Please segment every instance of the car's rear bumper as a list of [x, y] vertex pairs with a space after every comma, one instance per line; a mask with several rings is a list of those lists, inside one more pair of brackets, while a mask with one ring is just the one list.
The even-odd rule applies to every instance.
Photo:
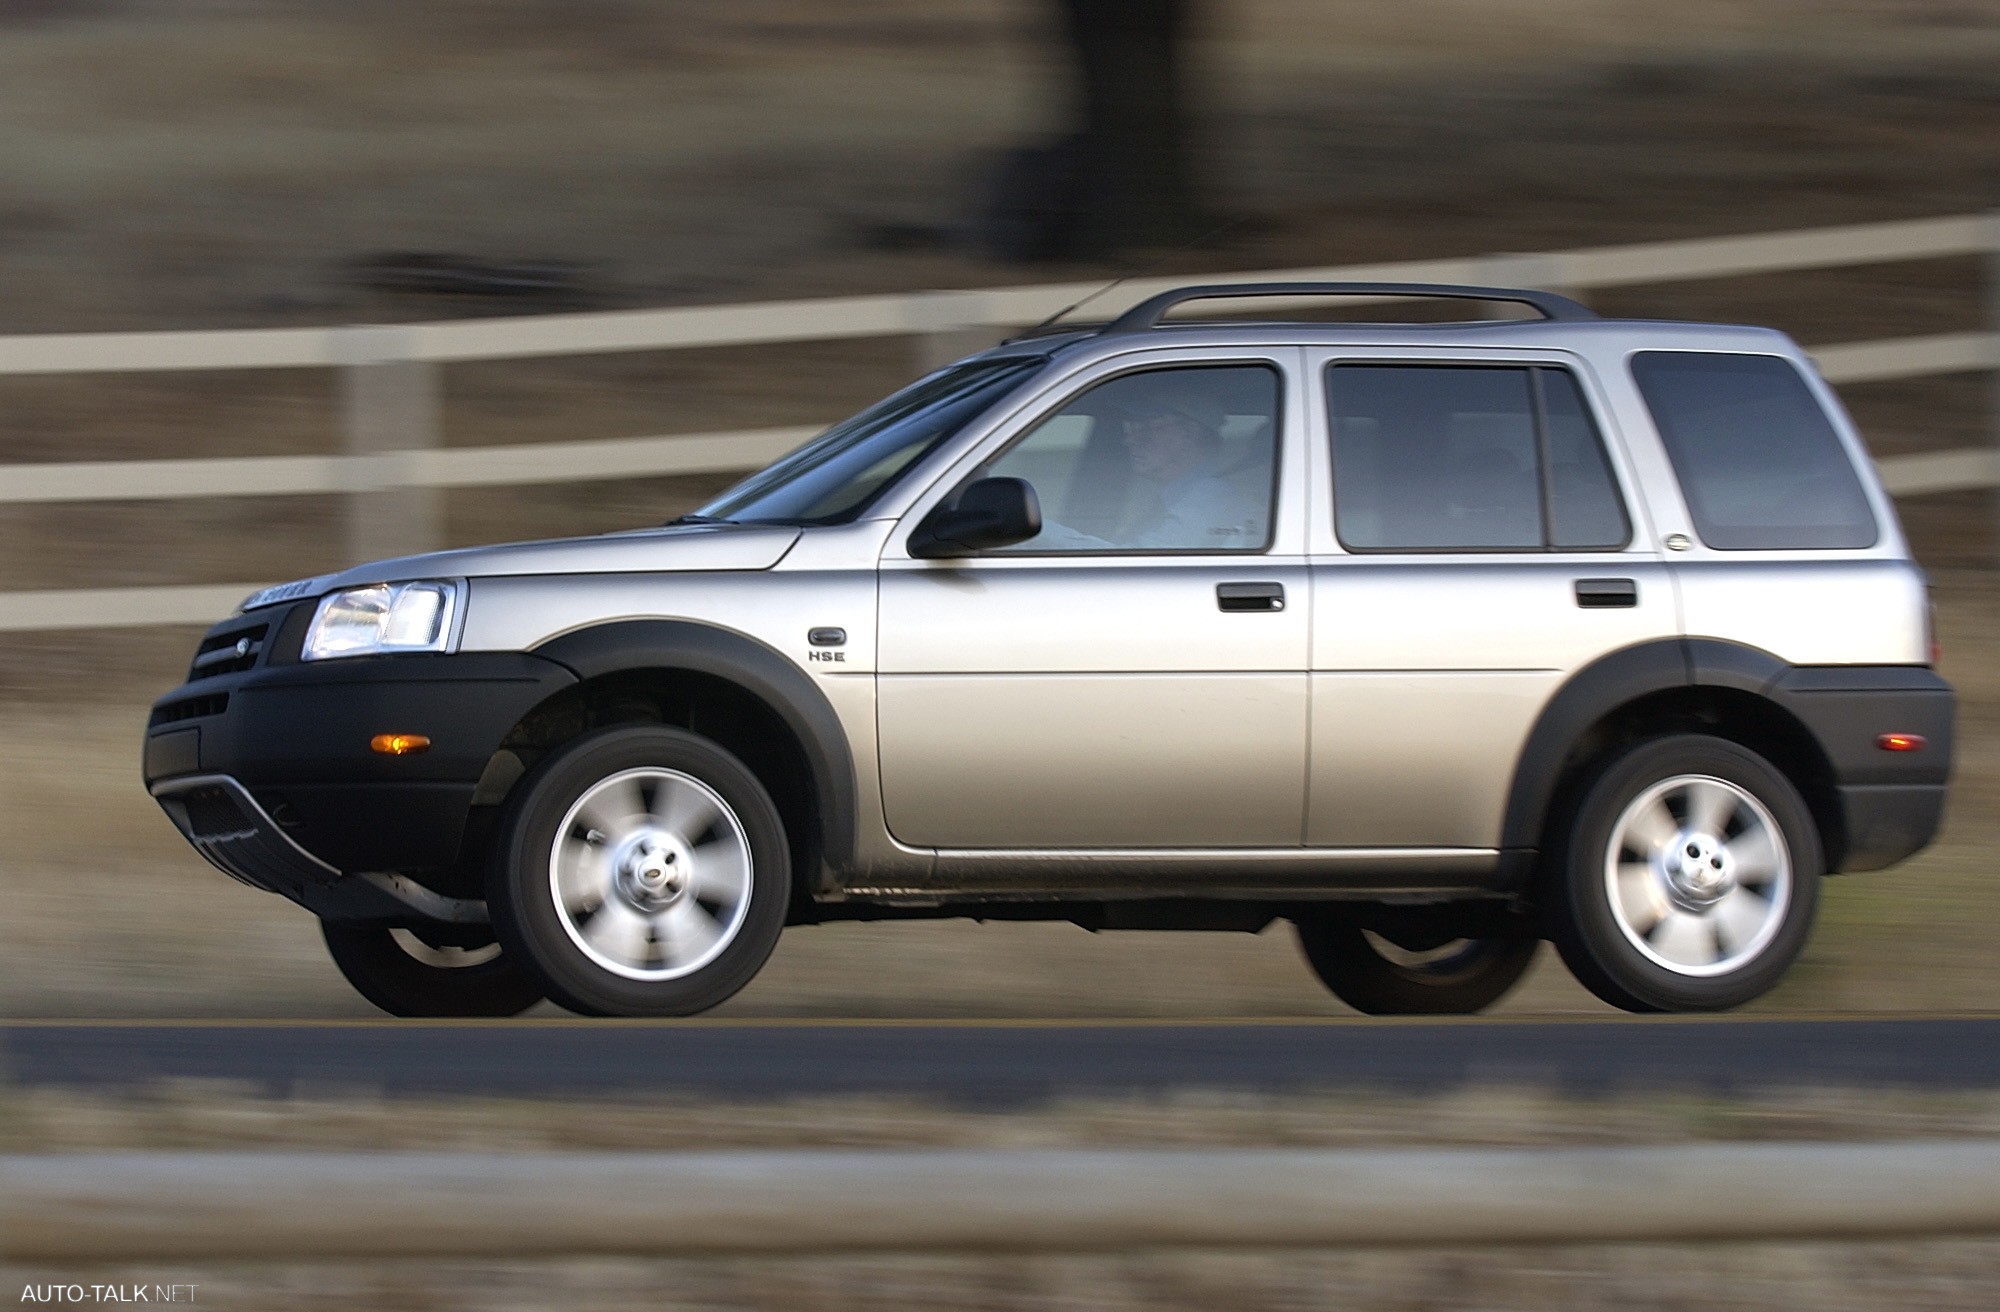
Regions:
[[[1932, 842], [1941, 824], [1953, 758], [1955, 697], [1950, 685], [1928, 667], [1886, 666], [1882, 667], [1798, 667], [1781, 677], [1773, 691], [1777, 700], [1811, 731], [1831, 766], [1833, 784], [1842, 812], [1842, 845], [1828, 856], [1833, 869], [1866, 872], [1897, 864]], [[1881, 745], [1886, 734], [1921, 738], [1921, 751], [1891, 751]]]
[[1901, 862], [1931, 844], [1941, 826], [1947, 791], [1944, 785], [1911, 785], [1907, 786], [1857, 786], [1840, 788], [1847, 836], [1847, 849], [1837, 869], [1848, 872], [1880, 870]]

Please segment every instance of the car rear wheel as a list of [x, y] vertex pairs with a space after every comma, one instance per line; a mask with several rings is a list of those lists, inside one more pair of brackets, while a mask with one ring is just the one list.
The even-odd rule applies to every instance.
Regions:
[[591, 735], [548, 757], [525, 779], [505, 821], [489, 884], [489, 901], [503, 945], [535, 963], [553, 1001], [584, 1014], [632, 1016], [693, 1014], [715, 1006], [747, 984], [769, 955], [783, 926], [790, 883], [789, 857], [781, 819], [766, 790], [746, 766], [714, 742], [676, 728], [631, 725]]
[[322, 934], [334, 964], [358, 993], [385, 1012], [401, 1017], [503, 1017], [517, 1015], [544, 999], [540, 981], [489, 937], [485, 942], [462, 945], [429, 942], [415, 931], [373, 924], [321, 921]]
[[1799, 790], [1768, 761], [1738, 744], [1705, 735], [1677, 735], [1641, 742], [1606, 767], [1582, 799], [1555, 872], [1553, 937], [1574, 975], [1604, 1001], [1631, 1011], [1721, 1010], [1751, 1002], [1775, 985], [1803, 949], [1814, 919], [1824, 860], [1817, 830]]
[[1340, 917], [1304, 919], [1296, 924], [1301, 947], [1314, 973], [1339, 999], [1363, 1013], [1381, 1015], [1420, 1014], [1472, 1014], [1487, 1008], [1513, 988], [1531, 964], [1540, 940], [1529, 937], [1457, 938], [1410, 948]]

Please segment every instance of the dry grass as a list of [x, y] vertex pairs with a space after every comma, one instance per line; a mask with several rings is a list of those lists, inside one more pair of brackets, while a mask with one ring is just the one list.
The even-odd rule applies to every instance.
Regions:
[[591, 1259], [547, 1262], [391, 1261], [376, 1263], [225, 1264], [45, 1269], [0, 1266], [0, 1283], [10, 1288], [55, 1283], [193, 1283], [195, 1302], [211, 1307], [299, 1312], [547, 1312], [1257, 1312], [1910, 1312], [1988, 1312], [2000, 1302], [2000, 1244], [1990, 1240], [1942, 1239], [1832, 1244], [1624, 1245], [1595, 1248], [1257, 1253], [1176, 1249], [1089, 1256], [995, 1257], [933, 1255], [709, 1260]]
[[[924, 266], [980, 281], [980, 270], [922, 254], [826, 261], [826, 246], [851, 241], [856, 220], [954, 218], [980, 155], [1050, 126], [1063, 99], [1042, 7], [1027, 0], [856, 0], [834, 15], [799, 0], [744, 0], [725, 6], [601, 0], [439, 0], [421, 7], [366, 0], [331, 7], [304, 0], [49, 0], [0, 15], [0, 174], [11, 181], [0, 219], [11, 292], [0, 321], [18, 329], [257, 321], [344, 308], [327, 265], [363, 251], [408, 248], [571, 256], [598, 265], [620, 293], [650, 298], [782, 286], [934, 285]], [[1608, 127], [1647, 142], [1655, 159], [1700, 177], [1733, 170], [1793, 183], [1833, 153], [1937, 180], [1943, 158], [1896, 159], [1909, 115], [1856, 106], [1834, 124], [1811, 82], [1771, 76], [1798, 66], [1838, 75], [1976, 71], [2000, 43], [2000, 9], [1989, 0], [1705, 0], [1668, 9], [1634, 0], [1536, 0], [1499, 7], [1473, 0], [1333, 6], [1302, 0], [1242, 0], [1218, 9], [1199, 63], [1216, 185], [1268, 210], [1306, 199], [1391, 198], [1428, 173], [1428, 189], [1612, 164], [1599, 135]], [[1563, 102], [1605, 80], [1645, 112], [1644, 122], [1561, 117]], [[1780, 140], [1709, 138], [1719, 119], [1783, 128]], [[1872, 203], [1924, 204], [1910, 193]]]
[[1792, 1089], [1718, 1097], [1680, 1092], [1583, 1098], [1541, 1089], [1492, 1085], [1433, 1095], [1363, 1091], [1285, 1095], [1191, 1091], [1144, 1097], [1061, 1098], [1026, 1109], [973, 1108], [869, 1093], [743, 1103], [680, 1097], [670, 1102], [597, 1097], [562, 1101], [444, 1098], [389, 1099], [344, 1092], [267, 1098], [220, 1083], [181, 1082], [129, 1094], [0, 1086], [0, 1153], [221, 1150], [530, 1152], [723, 1149], [977, 1147], [981, 1148], [1537, 1146], [1757, 1141], [1873, 1141], [2000, 1137], [2000, 1092]]
[[[0, 1266], [0, 1284], [194, 1282], [208, 1307], [318, 1309], [757, 1309], [1200, 1310], [1392, 1309], [1396, 1312], [1542, 1312], [1546, 1309], [1804, 1309], [1861, 1312], [1990, 1308], [2000, 1301], [2000, 1241], [1946, 1239], [1852, 1244], [1657, 1245], [1479, 1250], [1247, 1253], [1174, 1250], [1062, 1257], [889, 1256], [706, 1260], [599, 1259], [543, 1262], [221, 1263], [49, 1269]], [[963, 1145], [988, 1147], [1513, 1145], [1952, 1137], [2000, 1134], [2000, 1101], [1993, 1096], [1814, 1092], [1715, 1100], [1672, 1097], [1574, 1101], [1539, 1092], [1496, 1089], [1427, 1098], [1357, 1095], [1279, 1098], [1203, 1095], [1058, 1103], [1028, 1112], [976, 1112], [876, 1099], [831, 1099], [760, 1105], [374, 1101], [346, 1098], [263, 1100], [184, 1086], [132, 1097], [0, 1092], [0, 1151], [87, 1151], [182, 1148], [506, 1151]]]
[[197, 1301], [210, 1306], [292, 1312], [546, 1312], [748, 1312], [1373, 1312], [1980, 1312], [2000, 1301], [2000, 1244], [1981, 1240], [1896, 1241], [1855, 1244], [1682, 1245], [1337, 1253], [1229, 1253], [1177, 1250], [1085, 1257], [828, 1257], [687, 1262], [605, 1259], [545, 1263], [395, 1262], [367, 1265], [232, 1266], [41, 1271], [0, 1267], [0, 1279], [13, 1285], [70, 1280], [131, 1283], [179, 1280], [198, 1282]]

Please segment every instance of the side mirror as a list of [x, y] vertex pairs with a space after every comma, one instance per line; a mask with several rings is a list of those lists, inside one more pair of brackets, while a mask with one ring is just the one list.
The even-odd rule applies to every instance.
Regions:
[[942, 558], [1010, 545], [1035, 537], [1041, 531], [1042, 521], [1037, 494], [1027, 481], [1010, 477], [990, 477], [977, 480], [963, 489], [957, 497], [935, 508], [913, 532], [907, 545], [911, 556], [919, 558]]

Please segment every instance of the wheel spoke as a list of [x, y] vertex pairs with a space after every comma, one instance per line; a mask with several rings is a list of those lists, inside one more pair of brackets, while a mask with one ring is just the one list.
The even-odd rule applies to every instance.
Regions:
[[1623, 847], [1642, 856], [1651, 856], [1676, 838], [1679, 826], [1661, 797], [1631, 816], [1626, 825], [1622, 838]]
[[630, 964], [645, 964], [653, 956], [650, 948], [651, 922], [618, 899], [606, 900], [579, 928], [585, 941], [598, 952], [612, 959]]
[[722, 924], [692, 898], [684, 898], [655, 919], [654, 924], [665, 965], [671, 968], [691, 964], [710, 950], [722, 936]]
[[1686, 966], [1706, 966], [1717, 960], [1718, 952], [1715, 927], [1707, 917], [1674, 910], [1664, 917], [1648, 939], [1654, 951], [1668, 960]]
[[1658, 878], [1649, 863], [1620, 863], [1617, 874], [1618, 911], [1633, 931], [1643, 936], [1649, 933], [1672, 909]]
[[556, 872], [558, 894], [563, 908], [570, 913], [586, 912], [605, 901], [610, 885], [610, 854], [604, 847], [572, 836], [565, 839], [558, 849]]
[[1732, 865], [1733, 874], [1740, 885], [1761, 886], [1768, 884], [1781, 873], [1782, 859], [1772, 830], [1760, 820], [1754, 821], [1724, 847]]
[[1688, 805], [1686, 826], [1689, 831], [1719, 838], [1724, 835], [1728, 823], [1735, 815], [1738, 805], [1737, 796], [1731, 789], [1710, 781], [1698, 780], [1690, 783], [1687, 789]]
[[1738, 887], [1719, 900], [1710, 911], [1718, 941], [1725, 953], [1737, 953], [1749, 946], [1767, 923], [1773, 903], [1744, 888]]
[[751, 874], [748, 854], [741, 841], [733, 832], [725, 830], [722, 837], [694, 849], [691, 895], [699, 900], [732, 909], [744, 899], [750, 885]]
[[577, 813], [577, 823], [614, 837], [625, 834], [648, 813], [636, 776], [608, 781], [588, 795], [579, 807]]
[[674, 781], [662, 780], [654, 788], [651, 814], [655, 823], [662, 829], [691, 844], [711, 830], [720, 814], [716, 806], [705, 792]]

